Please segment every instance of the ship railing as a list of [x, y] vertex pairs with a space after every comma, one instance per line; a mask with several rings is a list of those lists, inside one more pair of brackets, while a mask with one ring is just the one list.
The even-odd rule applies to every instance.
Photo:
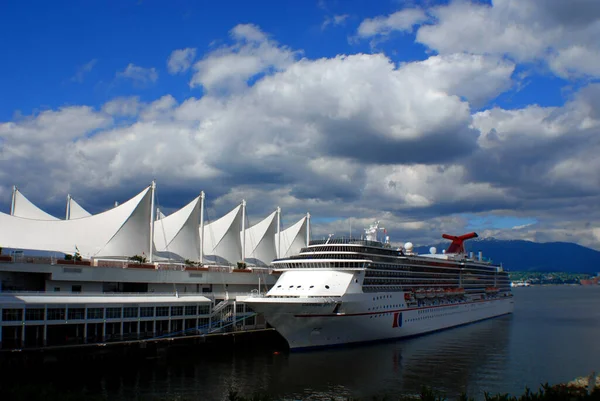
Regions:
[[382, 247], [384, 244], [379, 241], [373, 241], [365, 240], [357, 238], [329, 238], [331, 239], [315, 240], [311, 240], [309, 245], [323, 245], [328, 244], [326, 245], [337, 244], [352, 244], [368, 246]]
[[69, 292], [37, 291], [16, 291], [4, 290], [0, 292], [0, 296], [5, 295], [17, 296], [38, 295], [44, 295], [56, 297], [92, 297], [96, 296], [109, 297], [138, 297], [142, 296], [153, 297], [165, 297], [177, 295], [180, 298], [196, 296], [203, 296], [210, 299], [210, 294], [202, 293], [164, 292], [105, 292], [97, 291], [75, 292]]

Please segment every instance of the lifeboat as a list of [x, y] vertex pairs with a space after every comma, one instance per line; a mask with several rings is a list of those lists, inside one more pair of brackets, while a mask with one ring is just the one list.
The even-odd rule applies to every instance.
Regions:
[[498, 293], [499, 291], [499, 289], [495, 287], [487, 287], [485, 290], [486, 293], [491, 294]]
[[425, 290], [421, 289], [419, 289], [415, 291], [415, 295], [417, 299], [421, 299], [425, 298], [427, 294], [426, 294]]
[[465, 292], [464, 288], [456, 288], [455, 290], [454, 288], [455, 294], [455, 295], [460, 296], [464, 295], [465, 293]]
[[427, 290], [427, 297], [430, 298], [435, 298], [436, 296], [436, 294], [435, 289], [431, 289]]
[[436, 296], [441, 298], [445, 296], [445, 292], [444, 289], [439, 288], [434, 292], [436, 292]]

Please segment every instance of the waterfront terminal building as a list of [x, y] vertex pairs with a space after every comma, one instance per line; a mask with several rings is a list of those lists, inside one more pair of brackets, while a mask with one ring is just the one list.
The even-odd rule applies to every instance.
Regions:
[[40, 210], [14, 186], [10, 214], [0, 213], [0, 320], [0, 351], [122, 341], [135, 341], [184, 336], [195, 336], [265, 327], [266, 323], [242, 301], [249, 293], [265, 293], [277, 279], [270, 264], [273, 260], [297, 253], [309, 243], [310, 219], [309, 213], [287, 229], [281, 228], [281, 212], [279, 208], [255, 225], [247, 224], [245, 200], [224, 216], [211, 222], [205, 221], [203, 192], [184, 207], [166, 216], [156, 207], [154, 182], [133, 198], [102, 213], [91, 215], [69, 195], [64, 218], [58, 218]]

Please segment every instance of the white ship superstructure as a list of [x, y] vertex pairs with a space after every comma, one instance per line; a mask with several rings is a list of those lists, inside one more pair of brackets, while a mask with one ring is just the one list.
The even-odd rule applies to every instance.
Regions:
[[388, 236], [381, 242], [377, 240], [380, 228], [377, 222], [365, 231], [365, 239], [333, 239], [313, 241], [296, 255], [274, 261], [274, 267], [282, 273], [278, 281], [265, 296], [255, 296], [245, 300], [255, 311], [263, 313], [268, 322], [286, 338], [291, 349], [326, 346], [382, 340], [417, 335], [506, 314], [513, 312], [513, 300], [508, 275], [501, 267], [483, 259], [480, 253], [477, 258], [466, 254], [463, 242], [478, 235], [473, 233], [457, 237], [444, 234], [444, 238], [451, 239], [452, 243], [444, 253], [439, 255], [433, 247], [428, 255], [413, 254], [412, 243], [406, 243], [403, 248], [391, 248]]

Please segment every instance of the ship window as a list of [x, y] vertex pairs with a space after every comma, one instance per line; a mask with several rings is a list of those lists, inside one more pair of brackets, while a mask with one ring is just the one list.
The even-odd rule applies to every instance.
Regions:
[[311, 285], [310, 288], [314, 288], [314, 285]]
[[330, 288], [329, 285], [325, 285], [325, 288], [328, 289]]
[[282, 285], [278, 285], [277, 288], [280, 288], [281, 286]]
[[289, 288], [293, 288], [293, 285], [290, 285]]
[[298, 287], [297, 285], [297, 288], [301, 288], [300, 284]]

